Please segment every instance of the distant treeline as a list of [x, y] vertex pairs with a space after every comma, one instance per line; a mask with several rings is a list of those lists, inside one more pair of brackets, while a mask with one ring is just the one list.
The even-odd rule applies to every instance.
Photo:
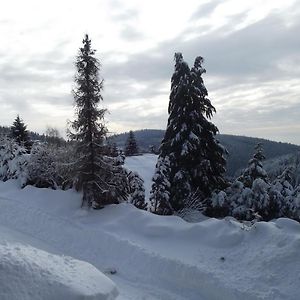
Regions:
[[[259, 143], [263, 144], [266, 159], [272, 159], [284, 155], [300, 151], [300, 146], [292, 144], [272, 141], [265, 139], [242, 136], [229, 135], [225, 134], [219, 134], [218, 138], [221, 144], [226, 147], [229, 153], [227, 160], [227, 176], [233, 176], [248, 164], [247, 163], [253, 152], [255, 145]], [[149, 152], [151, 147], [154, 148], [158, 151], [162, 139], [164, 135], [164, 130], [150, 129], [141, 130], [133, 131], [139, 148], [141, 152]], [[128, 132], [111, 136], [110, 139], [114, 141], [119, 148], [124, 148], [128, 136]]]
[[[46, 134], [40, 134], [36, 132], [30, 131], [28, 131], [29, 136], [31, 141], [49, 142], [52, 143], [52, 140], [55, 139], [55, 142], [65, 143], [65, 140], [61, 137], [56, 137], [50, 136]], [[7, 136], [9, 136], [11, 132], [11, 127], [7, 126], [0, 126], [0, 137]]]

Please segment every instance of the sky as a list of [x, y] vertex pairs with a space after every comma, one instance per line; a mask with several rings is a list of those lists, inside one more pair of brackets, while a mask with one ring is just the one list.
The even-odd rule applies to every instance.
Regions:
[[112, 134], [144, 128], [165, 129], [168, 116], [167, 112], [170, 89], [170, 81], [174, 68], [174, 52], [182, 52], [186, 62], [192, 66], [197, 55], [204, 57], [206, 73], [203, 77], [209, 97], [217, 112], [212, 119], [222, 133], [260, 137], [278, 141], [300, 144], [300, 1], [290, 0], [212, 0], [208, 1], [190, 0], [89, 0], [85, 1], [51, 0], [12, 0], [1, 3], [0, 22], [0, 125], [11, 125], [18, 113], [30, 130], [43, 133], [48, 126], [58, 128], [64, 137], [68, 121], [74, 119], [74, 102], [71, 91], [74, 86], [75, 59], [85, 33], [89, 34], [98, 59], [101, 63], [100, 75], [104, 80], [103, 102], [101, 106], [108, 109], [106, 117], [107, 127]]

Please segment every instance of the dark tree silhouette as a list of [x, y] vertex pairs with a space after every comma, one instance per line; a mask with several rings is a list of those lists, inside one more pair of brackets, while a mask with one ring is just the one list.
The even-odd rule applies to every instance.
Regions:
[[129, 131], [129, 135], [127, 141], [126, 140], [125, 150], [125, 154], [126, 156], [130, 156], [138, 154], [138, 148], [137, 144], [133, 131]]
[[106, 204], [114, 201], [111, 195], [115, 189], [115, 185], [112, 181], [115, 169], [112, 163], [108, 158], [104, 156], [104, 141], [106, 136], [107, 130], [104, 123], [104, 117], [106, 110], [98, 107], [99, 103], [103, 100], [101, 93], [103, 86], [103, 80], [99, 79], [100, 62], [95, 56], [95, 51], [91, 47], [91, 41], [87, 34], [83, 41], [83, 45], [80, 49], [76, 61], [77, 72], [75, 78], [75, 87], [73, 91], [76, 109], [76, 120], [71, 124], [76, 133], [70, 133], [70, 137], [77, 142], [77, 151], [79, 159], [76, 163], [76, 169], [77, 173], [75, 185], [77, 189], [83, 191], [83, 205], [97, 207], [101, 207]]
[[32, 145], [32, 142], [30, 141], [29, 134], [27, 130], [27, 127], [21, 118], [20, 118], [18, 114], [16, 118], [14, 121], [12, 126], [11, 127], [11, 137], [15, 140], [18, 145], [25, 147], [29, 153]]
[[226, 151], [219, 143], [215, 137], [218, 130], [216, 126], [209, 121], [215, 110], [207, 96], [207, 91], [205, 87], [201, 76], [205, 71], [202, 67], [203, 57], [197, 57], [194, 66], [191, 70], [184, 60], [181, 53], [175, 53], [175, 70], [171, 80], [171, 89], [169, 107], [168, 111], [169, 115], [167, 128], [160, 149], [160, 157], [167, 158], [170, 162], [170, 172], [168, 180], [170, 183], [169, 194], [170, 192], [170, 202], [174, 210], [178, 211], [184, 208], [186, 199], [190, 197], [196, 193], [198, 201], [204, 201], [205, 198], [209, 197], [214, 189], [224, 187], [225, 183], [224, 176], [226, 162], [224, 156]]

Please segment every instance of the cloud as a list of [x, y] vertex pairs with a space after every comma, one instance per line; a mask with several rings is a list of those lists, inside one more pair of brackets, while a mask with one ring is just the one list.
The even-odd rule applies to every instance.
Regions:
[[[77, 18], [83, 15], [78, 4], [73, 7], [72, 13], [68, 14], [63, 11], [56, 15], [44, 19], [39, 16], [39, 23], [30, 22], [29, 27], [13, 27], [9, 16], [0, 22], [11, 25], [1, 27], [5, 37], [5, 30], [12, 29], [6, 32], [10, 45], [14, 45], [22, 36], [22, 42], [8, 51], [2, 48], [0, 59], [0, 103], [6, 114], [1, 113], [1, 119], [6, 123], [20, 111], [25, 115], [24, 119], [30, 120], [35, 128], [44, 128], [43, 122], [64, 128], [66, 119], [73, 116], [71, 89], [75, 72], [74, 62], [81, 39], [81, 34], [87, 28], [86, 32], [91, 32], [93, 46], [99, 49], [99, 56], [102, 64], [101, 75], [104, 79], [104, 105], [112, 111], [107, 117], [114, 130], [123, 131], [133, 128], [164, 128], [167, 120], [167, 110], [169, 98], [170, 82], [174, 66], [173, 56], [175, 52], [182, 52], [186, 61], [192, 65], [196, 56], [204, 56], [207, 73], [203, 76], [210, 97], [218, 112], [214, 119], [222, 132], [229, 133], [248, 130], [249, 134], [264, 137], [272, 136], [282, 139], [286, 137], [300, 144], [300, 139], [293, 138], [294, 128], [300, 128], [298, 119], [300, 87], [300, 41], [297, 37], [300, 30], [299, 11], [297, 3], [282, 10], [271, 9], [256, 18], [249, 18], [254, 15], [249, 10], [249, 3], [236, 11], [230, 1], [212, 0], [200, 5], [195, 1], [195, 7], [183, 28], [170, 33], [170, 39], [150, 39], [151, 25], [146, 33], [140, 30], [143, 19], [139, 2], [114, 0], [105, 2], [107, 6], [97, 6], [94, 0], [91, 5], [92, 15], [87, 21], [82, 17], [78, 22]], [[224, 11], [224, 3], [230, 13], [215, 21], [216, 15]], [[100, 24], [93, 18], [101, 8]], [[286, 136], [277, 129], [278, 125], [286, 129]], [[176, 22], [176, 18], [166, 17], [165, 22]], [[88, 24], [86, 28], [79, 29], [84, 23]], [[58, 17], [64, 17], [65, 23]], [[154, 15], [151, 21], [155, 22]]]
[[143, 34], [137, 30], [134, 26], [128, 25], [124, 25], [120, 33], [121, 38], [122, 38], [128, 41], [138, 41], [142, 39], [143, 39]]
[[190, 21], [194, 21], [199, 19], [200, 18], [207, 17], [212, 14], [219, 5], [221, 3], [223, 3], [219, 0], [214, 0], [205, 3], [199, 6], [195, 12], [192, 15], [190, 19]]
[[[296, 37], [300, 27], [299, 21], [295, 21], [288, 27], [279, 14], [272, 14], [262, 20], [237, 31], [233, 26], [230, 34], [226, 29], [225, 33], [220, 29], [211, 34], [185, 41], [182, 36], [162, 43], [150, 51], [130, 56], [126, 62], [111, 64], [105, 69], [107, 77], [114, 77], [117, 84], [126, 77], [130, 83], [139, 82], [149, 87], [139, 93], [137, 89], [128, 94], [130, 100], [143, 95], [147, 98], [161, 95], [162, 102], [167, 108], [168, 94], [165, 88], [164, 93], [156, 92], [155, 83], [160, 82], [168, 83], [173, 71], [173, 54], [177, 51], [182, 51], [186, 60], [191, 64], [197, 55], [203, 55], [206, 60], [205, 65], [207, 72], [204, 79], [208, 84], [210, 96], [219, 109], [216, 119], [222, 132], [243, 131], [243, 124], [248, 123], [247, 128], [253, 128], [250, 134], [264, 136], [269, 135], [276, 139], [276, 134], [270, 133], [272, 123], [279, 123], [285, 128], [294, 128], [292, 124], [297, 127], [299, 123], [297, 113], [290, 113], [300, 111], [298, 104], [294, 104], [299, 98], [299, 80], [291, 87], [292, 80], [300, 77], [300, 68], [291, 67], [300, 59], [299, 51], [300, 41]], [[151, 114], [140, 121], [141, 128], [150, 123]], [[125, 83], [123, 90], [125, 98], [131, 86]], [[280, 115], [281, 108], [289, 116], [285, 118]], [[293, 138], [293, 142], [300, 143], [297, 138]], [[160, 117], [165, 117], [165, 113], [161, 113]], [[286, 140], [283, 134], [279, 138]], [[238, 20], [242, 16], [236, 16]], [[229, 22], [235, 23], [233, 19]]]

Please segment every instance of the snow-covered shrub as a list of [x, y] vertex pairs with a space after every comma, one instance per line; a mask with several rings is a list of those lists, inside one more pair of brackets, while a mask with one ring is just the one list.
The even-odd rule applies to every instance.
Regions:
[[[278, 178], [278, 181], [282, 183], [281, 186], [278, 183], [277, 186], [278, 186], [277, 191], [281, 191], [281, 200], [282, 200], [280, 208], [280, 217], [288, 217], [297, 221], [300, 222], [300, 188], [299, 184], [298, 186], [294, 188], [291, 186], [289, 180], [292, 178], [290, 178], [288, 174], [287, 176], [282, 176]], [[290, 173], [284, 172], [283, 175], [285, 175]]]
[[145, 201], [145, 195], [144, 180], [135, 172], [130, 172], [128, 173], [129, 193], [128, 198], [128, 202], [131, 203], [138, 208], [141, 209], [145, 210], [147, 207], [147, 205]]
[[170, 172], [170, 162], [168, 157], [159, 157], [157, 162], [155, 171], [154, 175], [152, 179], [153, 182], [150, 194], [150, 206], [149, 210], [154, 213], [161, 215], [168, 215], [173, 214], [173, 209], [170, 203], [170, 184], [169, 180]]
[[287, 217], [291, 218], [300, 222], [300, 186], [298, 186], [295, 190], [293, 196], [294, 197], [289, 197], [287, 198], [286, 207], [286, 211]]
[[0, 179], [4, 181], [8, 179], [9, 179], [9, 166], [8, 164], [13, 158], [14, 147], [15, 143], [11, 140], [7, 139], [3, 139], [2, 141], [1, 139], [0, 152]]
[[29, 180], [31, 184], [40, 187], [48, 187], [57, 188], [58, 185], [57, 182], [58, 177], [54, 153], [50, 151], [50, 149], [43, 145], [36, 145], [32, 148], [30, 161], [28, 165], [28, 170]]
[[268, 220], [269, 218], [270, 206], [270, 202], [269, 191], [270, 185], [260, 178], [256, 178], [258, 179], [255, 179], [252, 185], [252, 194], [250, 199], [249, 207], [256, 213], [261, 216], [264, 220]]
[[21, 187], [25, 187], [28, 181], [28, 163], [30, 160], [30, 156], [27, 152], [27, 151], [28, 150], [23, 147], [20, 146], [16, 147], [14, 152], [13, 155], [14, 155], [13, 159], [8, 162], [9, 172], [9, 177], [13, 179], [17, 179], [18, 180]]
[[208, 202], [209, 202], [208, 205], [205, 210], [206, 215], [216, 217], [224, 217], [228, 215], [229, 215], [229, 211], [230, 205], [228, 202], [228, 198], [226, 192], [224, 191], [214, 191], [211, 198]]
[[121, 203], [127, 201], [130, 193], [131, 192], [128, 177], [129, 171], [123, 167], [123, 162], [121, 156], [113, 157], [105, 156], [103, 161], [107, 162], [107, 169], [110, 172], [107, 172], [107, 176], [104, 180], [109, 184], [110, 190], [106, 192], [110, 195], [110, 200], [105, 202], [106, 204], [113, 203]]
[[63, 189], [65, 189], [72, 188], [75, 171], [75, 162], [77, 158], [75, 150], [73, 145], [71, 144], [66, 144], [65, 146], [61, 147], [49, 147], [50, 151], [53, 155], [54, 159], [56, 172], [57, 172], [56, 177], [57, 184]]
[[27, 151], [24, 147], [20, 146], [13, 140], [7, 139], [1, 140], [0, 151], [0, 179], [4, 181], [11, 179], [18, 179], [21, 187], [23, 187], [27, 184], [28, 178], [27, 166], [30, 157], [27, 153]]
[[210, 216], [217, 217], [233, 216], [240, 220], [252, 220], [254, 217], [254, 209], [252, 208], [253, 202], [253, 193], [251, 189], [247, 187], [245, 187], [243, 183], [237, 180], [236, 180], [227, 188], [223, 191], [215, 192], [212, 197], [208, 202], [208, 206], [206, 209], [206, 214]]
[[[261, 220], [268, 221], [275, 218], [284, 217], [288, 217], [300, 221], [300, 186], [294, 188], [292, 184], [293, 180], [293, 168], [286, 168], [280, 176], [278, 176], [272, 183], [267, 182], [262, 178], [256, 178], [250, 187], [245, 186], [243, 183], [237, 180], [231, 184], [228, 188], [223, 191], [217, 192], [214, 193], [211, 199], [209, 199], [213, 214], [210, 215], [217, 217], [222, 217], [225, 215], [229, 215], [241, 220], [253, 221], [254, 220]], [[224, 215], [216, 214], [221, 211]]]
[[269, 216], [270, 219], [277, 217], [289, 216], [290, 205], [289, 204], [291, 200], [294, 196], [295, 191], [291, 183], [293, 182], [292, 176], [292, 172], [293, 172], [292, 168], [288, 167], [272, 182], [269, 192], [270, 197]]

